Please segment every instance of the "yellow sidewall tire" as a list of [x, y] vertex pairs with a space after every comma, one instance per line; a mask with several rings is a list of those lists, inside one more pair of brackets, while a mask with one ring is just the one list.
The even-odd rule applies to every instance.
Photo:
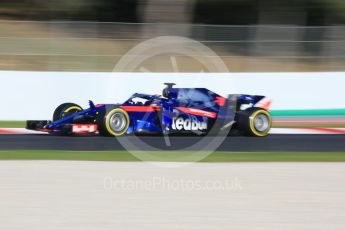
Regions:
[[[249, 120], [249, 125], [250, 131], [253, 136], [262, 137], [267, 136], [269, 133], [270, 129], [272, 125], [272, 118], [270, 114], [266, 110], [260, 109], [261, 110], [257, 110], [250, 115]], [[259, 115], [260, 114], [265, 114], [269, 120], [269, 126], [264, 132], [260, 132], [255, 129], [254, 123], [255, 117]]]
[[[107, 113], [107, 114], [105, 118], [105, 126], [108, 133], [113, 136], [117, 136], [116, 137], [124, 135], [127, 131], [129, 127], [130, 123], [130, 119], [128, 113], [124, 110], [120, 108], [115, 108], [111, 110]], [[111, 129], [110, 124], [110, 119], [114, 113], [122, 113], [125, 117], [127, 121], [125, 128], [121, 132], [117, 133]]]
[[64, 112], [71, 112], [69, 111], [74, 110], [81, 111], [82, 109], [82, 108], [78, 106], [72, 106], [63, 111]]

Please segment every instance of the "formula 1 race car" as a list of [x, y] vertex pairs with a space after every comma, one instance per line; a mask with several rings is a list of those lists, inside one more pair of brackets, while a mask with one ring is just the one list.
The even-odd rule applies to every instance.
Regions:
[[89, 100], [89, 109], [82, 109], [79, 105], [71, 103], [65, 103], [57, 107], [53, 115], [53, 121], [27, 121], [27, 129], [66, 135], [75, 134], [79, 134], [98, 133], [104, 136], [121, 136], [127, 134], [162, 134], [166, 135], [175, 134], [187, 134], [206, 135], [212, 132], [217, 133], [223, 132], [228, 133], [237, 133], [241, 135], [256, 136], [258, 137], [267, 136], [271, 127], [272, 121], [271, 115], [268, 111], [271, 102], [265, 96], [249, 95], [230, 95], [226, 98], [219, 95], [205, 88], [174, 88], [175, 83], [166, 83], [162, 95], [152, 95], [136, 93], [131, 96], [128, 100], [121, 104], [95, 104]]

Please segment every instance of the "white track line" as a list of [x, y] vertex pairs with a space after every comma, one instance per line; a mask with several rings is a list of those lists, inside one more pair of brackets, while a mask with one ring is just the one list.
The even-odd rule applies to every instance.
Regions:
[[270, 134], [345, 134], [345, 128], [321, 128], [317, 129], [311, 128], [272, 128], [270, 132]]

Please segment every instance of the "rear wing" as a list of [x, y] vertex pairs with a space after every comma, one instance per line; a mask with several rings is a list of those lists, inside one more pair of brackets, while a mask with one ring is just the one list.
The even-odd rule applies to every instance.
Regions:
[[239, 111], [245, 110], [245, 109], [253, 107], [261, 108], [266, 110], [269, 111], [272, 103], [272, 100], [265, 96], [259, 95], [236, 94], [235, 94], [232, 94], [228, 95], [228, 100], [230, 100], [236, 103], [236, 110]]

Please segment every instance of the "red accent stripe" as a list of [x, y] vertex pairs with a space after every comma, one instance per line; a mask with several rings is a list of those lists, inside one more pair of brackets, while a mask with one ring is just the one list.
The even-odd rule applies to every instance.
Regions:
[[199, 116], [204, 116], [212, 118], [216, 118], [216, 115], [218, 115], [214, 112], [210, 112], [202, 110], [189, 108], [183, 107], [177, 107], [175, 108], [185, 113]]
[[160, 111], [160, 106], [121, 106], [121, 108], [128, 112], [153, 112]]
[[219, 97], [216, 97], [215, 103], [219, 105], [220, 106], [224, 106], [226, 102], [226, 98], [218, 96]]
[[96, 124], [73, 124], [72, 127], [72, 132], [77, 134], [81, 134], [92, 133], [96, 132], [98, 127], [97, 126]]

